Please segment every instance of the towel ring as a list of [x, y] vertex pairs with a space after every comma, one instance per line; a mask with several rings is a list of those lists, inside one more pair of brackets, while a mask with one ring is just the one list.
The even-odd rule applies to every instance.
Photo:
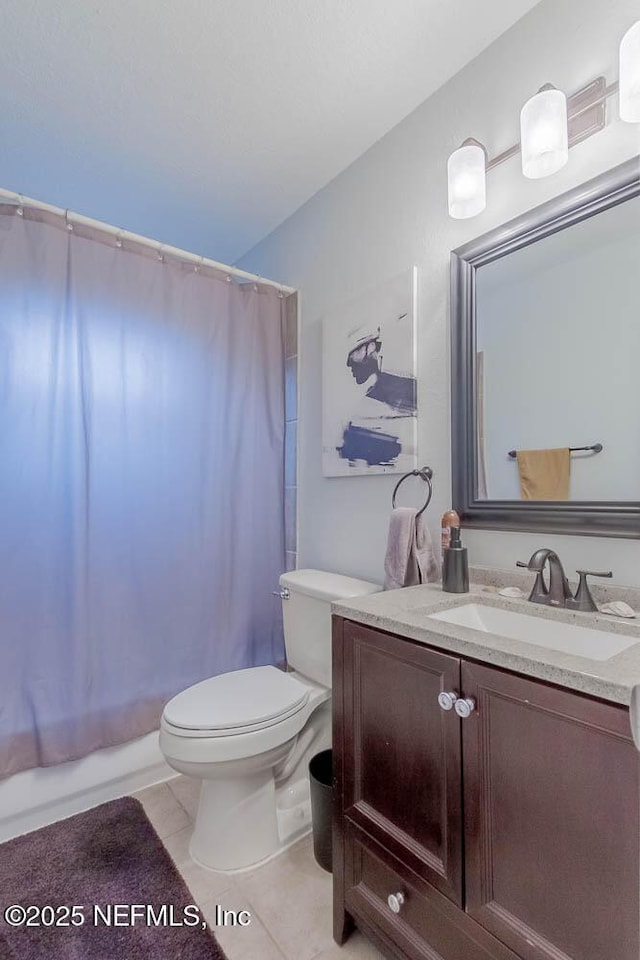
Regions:
[[425, 511], [431, 500], [433, 491], [432, 483], [433, 471], [430, 467], [426, 466], [420, 469], [415, 469], [403, 475], [396, 484], [392, 496], [392, 509], [396, 507], [396, 495], [399, 488], [406, 479], [413, 476], [419, 477], [428, 484], [428, 492], [426, 501], [421, 509], [417, 511], [416, 516], [420, 516]]

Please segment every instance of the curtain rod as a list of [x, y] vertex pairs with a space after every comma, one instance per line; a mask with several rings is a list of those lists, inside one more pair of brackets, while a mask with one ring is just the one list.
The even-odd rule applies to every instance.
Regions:
[[129, 240], [152, 248], [162, 253], [203, 266], [207, 266], [236, 277], [273, 287], [287, 294], [296, 293], [296, 288], [242, 270], [193, 253], [111, 225], [34, 199], [0, 187], [0, 200], [9, 201], [17, 205], [33, 207], [65, 218], [68, 223], [75, 223], [93, 228], [125, 240]]

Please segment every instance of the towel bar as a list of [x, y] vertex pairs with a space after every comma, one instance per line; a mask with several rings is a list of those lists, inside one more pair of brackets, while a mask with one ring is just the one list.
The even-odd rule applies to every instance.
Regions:
[[[570, 452], [583, 451], [590, 451], [596, 454], [600, 453], [603, 449], [603, 445], [601, 443], [597, 443], [592, 445], [572, 447], [569, 448]], [[508, 456], [513, 459], [515, 459], [517, 454], [517, 450], [508, 450]]]

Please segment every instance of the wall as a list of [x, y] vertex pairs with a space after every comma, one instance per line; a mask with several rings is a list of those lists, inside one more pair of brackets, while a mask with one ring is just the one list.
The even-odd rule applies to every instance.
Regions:
[[[449, 252], [466, 241], [639, 153], [640, 129], [617, 121], [617, 101], [609, 101], [607, 128], [571, 150], [569, 164], [555, 176], [541, 181], [525, 181], [515, 158], [489, 173], [487, 211], [470, 221], [452, 221], [447, 214], [446, 162], [448, 154], [470, 135], [484, 142], [493, 156], [518, 139], [518, 118], [522, 103], [547, 81], [572, 93], [600, 73], [610, 81], [617, 77], [617, 47], [624, 32], [640, 15], [637, 0], [543, 0], [533, 10], [240, 261], [241, 267], [279, 278], [301, 290], [300, 402], [299, 421], [299, 564], [381, 580], [393, 477], [322, 479], [321, 464], [321, 316], [416, 263], [420, 271], [419, 312], [419, 460], [435, 469], [435, 493], [429, 523], [436, 533], [441, 513], [450, 505], [450, 455], [448, 309]], [[577, 566], [612, 567], [616, 582], [640, 585], [640, 542], [632, 541], [470, 530], [465, 534], [473, 563], [510, 567], [542, 544], [557, 548], [569, 571]]]

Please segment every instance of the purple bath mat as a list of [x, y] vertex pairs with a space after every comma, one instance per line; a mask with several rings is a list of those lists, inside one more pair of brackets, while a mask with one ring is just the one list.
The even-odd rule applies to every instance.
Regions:
[[226, 960], [225, 955], [195, 907], [193, 898], [137, 800], [124, 797], [0, 845], [0, 960]]

